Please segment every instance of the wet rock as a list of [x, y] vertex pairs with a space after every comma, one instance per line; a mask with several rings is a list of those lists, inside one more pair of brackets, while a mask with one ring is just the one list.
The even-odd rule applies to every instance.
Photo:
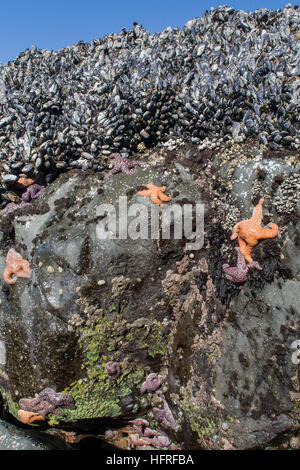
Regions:
[[0, 450], [32, 450], [66, 450], [71, 448], [61, 440], [38, 432], [39, 431], [25, 430], [21, 429], [14, 425], [0, 420]]
[[[6, 370], [10, 384], [9, 395], [16, 402], [23, 398], [32, 397], [46, 387], [67, 393], [75, 399], [75, 410], [64, 410], [65, 416], [54, 419], [73, 421], [90, 418], [117, 417], [139, 407], [134, 402], [129, 410], [125, 398], [131, 394], [135, 397], [140, 395], [140, 386], [145, 379], [145, 373], [156, 367], [166, 347], [167, 336], [162, 333], [170, 320], [160, 281], [175, 258], [180, 258], [187, 240], [174, 240], [169, 247], [169, 240], [155, 239], [99, 239], [99, 223], [105, 215], [97, 212], [98, 205], [111, 203], [118, 209], [119, 197], [128, 194], [129, 207], [135, 203], [147, 210], [147, 221], [151, 208], [164, 213], [168, 206], [165, 202], [160, 209], [148, 198], [139, 196], [137, 191], [149, 181], [168, 186], [169, 193], [177, 191], [172, 201], [188, 200], [197, 202], [201, 196], [195, 184], [182, 183], [175, 177], [167, 176], [161, 169], [139, 168], [135, 175], [129, 176], [118, 174], [103, 183], [94, 173], [74, 172], [59, 179], [44, 192], [29, 209], [8, 220], [4, 218], [2, 224], [14, 224], [14, 235], [7, 233], [3, 240], [2, 249], [4, 254], [10, 245], [16, 246], [28, 260], [32, 271], [31, 280], [18, 279], [13, 289], [0, 291], [1, 307], [1, 336], [6, 348]], [[118, 374], [111, 374], [109, 368], [110, 363], [119, 363]], [[5, 266], [5, 255], [0, 256], [0, 270]], [[11, 406], [11, 412], [16, 416], [17, 406]]]
[[[1, 219], [0, 270], [4, 270], [6, 253], [12, 246], [29, 261], [32, 274], [30, 279], [20, 279], [12, 286], [2, 285], [0, 292], [0, 339], [5, 346], [5, 362], [0, 382], [1, 395], [10, 413], [16, 417], [19, 399], [34, 396], [46, 387], [69, 394], [75, 402], [75, 409], [62, 409], [63, 415], [49, 414], [43, 426], [68, 427], [105, 435], [102, 428], [121, 430], [125, 420], [146, 419], [152, 431], [162, 432], [174, 445], [188, 449], [240, 449], [263, 448], [276, 438], [295, 435], [300, 423], [299, 407], [300, 395], [293, 345], [299, 339], [300, 327], [299, 292], [300, 273], [299, 233], [300, 209], [298, 197], [299, 163], [294, 153], [267, 152], [248, 142], [209, 152], [188, 144], [179, 151], [152, 155], [151, 163], [138, 169], [135, 175], [116, 174], [104, 181], [97, 173], [74, 170], [48, 186], [38, 200]], [[203, 248], [187, 252], [184, 239], [164, 238], [98, 238], [106, 232], [117, 233], [122, 225], [136, 227], [132, 218], [128, 221], [121, 210], [118, 226], [114, 226], [114, 212], [109, 205], [102, 213], [99, 204], [109, 204], [118, 209], [119, 196], [128, 196], [129, 207], [138, 202], [143, 208], [166, 211], [174, 201], [180, 206], [197, 202], [205, 203], [205, 234]], [[279, 235], [271, 240], [261, 240], [252, 251], [253, 259], [261, 264], [262, 270], [249, 270], [246, 281], [237, 285], [224, 277], [222, 267], [224, 263], [234, 264], [236, 241], [230, 241], [233, 225], [251, 215], [252, 209], [261, 196], [265, 199], [262, 224], [267, 225], [270, 220], [279, 226]], [[158, 186], [166, 186], [166, 192], [172, 199], [159, 209], [148, 197], [139, 196], [138, 192], [151, 181]], [[119, 446], [126, 449], [145, 444], [134, 438], [128, 441], [121, 433]], [[148, 376], [158, 379], [159, 387], [142, 387]], [[111, 363], [118, 363], [120, 374], [110, 373]], [[164, 445], [147, 436], [147, 446]], [[148, 216], [136, 231], [144, 230], [150, 223]]]

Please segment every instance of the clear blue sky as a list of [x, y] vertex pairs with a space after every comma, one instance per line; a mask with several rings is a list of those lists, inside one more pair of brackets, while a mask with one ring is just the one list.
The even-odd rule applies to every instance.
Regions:
[[[4, 64], [9, 60], [16, 58], [20, 52], [35, 45], [39, 48], [45, 48], [55, 50], [71, 45], [81, 40], [88, 42], [92, 40], [113, 32], [119, 32], [122, 27], [130, 30], [133, 21], [140, 23], [152, 33], [161, 31], [167, 27], [181, 27], [190, 19], [201, 16], [205, 10], [212, 6], [225, 5], [226, 1], [202, 0], [2, 0], [0, 11], [0, 63]], [[227, 4], [237, 9], [242, 9], [250, 11], [263, 7], [276, 10], [286, 5], [289, 0], [233, 0]], [[291, 5], [296, 5], [300, 2], [290, 1]]]

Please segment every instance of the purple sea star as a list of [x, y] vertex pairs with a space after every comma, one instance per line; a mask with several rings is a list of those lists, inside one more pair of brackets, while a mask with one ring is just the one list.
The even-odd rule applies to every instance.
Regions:
[[33, 184], [26, 188], [26, 189], [21, 196], [22, 201], [18, 204], [12, 202], [6, 205], [4, 209], [0, 210], [0, 216], [5, 216], [9, 214], [22, 207], [29, 205], [29, 201], [32, 199], [36, 199], [37, 198], [44, 192], [45, 188], [45, 187], [37, 184]]
[[241, 283], [246, 281], [249, 268], [253, 268], [255, 269], [262, 270], [262, 268], [258, 262], [253, 261], [247, 265], [244, 257], [241, 253], [239, 248], [235, 248], [238, 254], [237, 265], [236, 267], [231, 267], [227, 264], [223, 264], [223, 269], [226, 273], [225, 278], [235, 283]]
[[160, 448], [165, 447], [169, 447], [171, 444], [171, 442], [167, 436], [156, 430], [149, 428], [149, 423], [146, 419], [138, 418], [132, 421], [129, 421], [129, 423], [133, 424], [133, 427], [136, 434], [130, 434], [135, 436], [134, 443], [136, 445], [140, 445], [140, 441], [136, 438], [149, 438], [152, 440], [147, 443], [153, 446]]
[[45, 188], [46, 187], [36, 184], [31, 184], [22, 195], [21, 197], [23, 202], [28, 202], [32, 199], [36, 199], [37, 198], [44, 192]]
[[151, 373], [146, 379], [146, 381], [142, 383], [141, 390], [140, 388], [141, 393], [148, 392], [154, 392], [159, 389], [163, 381], [163, 377], [162, 376], [155, 373]]
[[153, 415], [156, 420], [164, 425], [164, 427], [170, 427], [174, 430], [176, 427], [176, 422], [170, 409], [168, 404], [165, 399], [163, 401], [164, 405], [163, 409], [155, 408], [153, 408]]
[[146, 420], [141, 418], [138, 418], [132, 421], [129, 421], [129, 423], [133, 424], [134, 430], [138, 433], [139, 437], [150, 437], [157, 436], [158, 434], [156, 430], [153, 430], [148, 427], [150, 423]]
[[119, 376], [121, 372], [121, 367], [119, 363], [111, 361], [107, 363], [105, 367], [108, 374], [109, 375], [114, 375]]
[[10, 203], [5, 206], [5, 208], [0, 211], [0, 216], [5, 216], [15, 211], [16, 210], [29, 204], [28, 202], [22, 201], [21, 203], [17, 204], [13, 202]]
[[169, 447], [171, 443], [167, 436], [165, 436], [159, 435], [161, 436], [155, 436], [152, 441], [155, 446], [160, 448], [165, 447]]
[[[143, 162], [133, 161], [128, 160], [124, 158], [118, 153], [114, 153], [110, 155], [110, 158], [114, 158], [115, 159], [115, 163], [114, 168], [107, 173], [104, 178], [106, 179], [115, 174], [121, 172], [126, 175], [126, 176], [135, 174], [137, 170], [133, 167], [137, 166], [141, 166], [145, 164]], [[134, 168], [131, 171], [130, 168]]]
[[41, 415], [44, 416], [50, 413], [54, 413], [58, 415], [63, 416], [62, 412], [59, 408], [75, 409], [75, 405], [74, 401], [72, 397], [66, 394], [62, 393], [56, 393], [53, 389], [49, 388], [45, 388], [34, 398], [24, 399], [20, 399], [19, 402], [20, 408], [25, 411], [37, 412]]

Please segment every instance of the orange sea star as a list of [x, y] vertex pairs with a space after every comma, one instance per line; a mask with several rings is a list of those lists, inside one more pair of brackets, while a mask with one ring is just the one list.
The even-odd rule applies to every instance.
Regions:
[[[31, 270], [28, 261], [22, 259], [21, 255], [13, 249], [9, 249], [6, 259], [6, 267], [4, 273], [4, 279], [6, 283], [11, 284], [15, 284], [17, 277], [24, 278], [29, 278], [31, 274]], [[16, 277], [13, 278], [12, 275], [13, 273]]]
[[166, 202], [171, 200], [171, 198], [164, 194], [165, 189], [166, 191], [166, 186], [160, 187], [156, 186], [152, 183], [148, 183], [150, 184], [146, 184], [147, 190], [143, 190], [138, 192], [139, 195], [146, 196], [150, 196], [152, 201], [156, 204], [160, 206], [163, 205], [161, 201], [165, 201]]
[[33, 179], [29, 177], [25, 174], [20, 174], [18, 179], [16, 183], [16, 186], [23, 189], [24, 188], [26, 188], [34, 183], [34, 179]]
[[18, 415], [22, 422], [22, 423], [26, 424], [30, 424], [34, 422], [35, 421], [41, 420], [45, 420], [45, 418], [37, 413], [33, 412], [27, 411], [21, 409], [18, 411]]
[[262, 215], [262, 206], [265, 199], [261, 198], [258, 204], [254, 207], [252, 216], [249, 220], [245, 220], [238, 223], [234, 226], [232, 235], [231, 240], [238, 238], [239, 245], [241, 254], [244, 256], [247, 262], [252, 263], [252, 259], [251, 254], [252, 248], [257, 245], [258, 241], [262, 239], [268, 239], [275, 238], [278, 233], [278, 226], [273, 223], [268, 224], [269, 228], [265, 228], [261, 227]]

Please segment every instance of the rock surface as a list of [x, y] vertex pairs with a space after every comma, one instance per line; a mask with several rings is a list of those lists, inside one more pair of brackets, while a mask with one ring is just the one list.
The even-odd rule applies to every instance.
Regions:
[[0, 451], [7, 450], [66, 450], [68, 447], [64, 442], [46, 435], [44, 433], [43, 435], [37, 431], [29, 430], [23, 430], [12, 424], [8, 424], [7, 422], [0, 420]]
[[[299, 281], [300, 254], [299, 245], [300, 216], [299, 189], [299, 164], [295, 153], [264, 152], [259, 145], [252, 143], [224, 148], [217, 152], [201, 152], [190, 144], [175, 152], [150, 154], [146, 165], [131, 176], [118, 174], [104, 181], [99, 173], [75, 171], [65, 174], [48, 187], [38, 200], [1, 219], [0, 270], [4, 272], [6, 252], [13, 246], [30, 264], [33, 273], [30, 279], [18, 279], [15, 285], [7, 286], [1, 277], [0, 339], [6, 346], [6, 361], [0, 376], [1, 393], [12, 415], [17, 417], [19, 398], [32, 397], [47, 386], [69, 394], [75, 399], [75, 410], [64, 410], [64, 416], [48, 415], [46, 425], [101, 435], [108, 442], [121, 448], [156, 448], [157, 443], [167, 442], [166, 448], [201, 449], [235, 449], [262, 448], [285, 433], [291, 435], [300, 425], [300, 394], [296, 365], [292, 361], [292, 343], [300, 338]], [[96, 209], [103, 203], [117, 205], [120, 196], [128, 195], [129, 206], [137, 202], [148, 208], [155, 207], [150, 198], [138, 196], [137, 192], [149, 181], [164, 187], [172, 202], [163, 204], [162, 211], [174, 202], [180, 204], [201, 202], [205, 204], [205, 230], [204, 245], [200, 250], [186, 251], [186, 240], [116, 239], [98, 240], [98, 228], [103, 218]], [[263, 223], [276, 222], [281, 229], [277, 238], [260, 242], [253, 250], [253, 258], [261, 264], [262, 271], [252, 270], [246, 283], [240, 286], [224, 279], [222, 265], [235, 259], [235, 242], [230, 241], [232, 227], [237, 221], [250, 217], [253, 205], [264, 196]], [[137, 417], [147, 419], [151, 428], [163, 434], [157, 440], [153, 434], [139, 436], [128, 423]], [[153, 392], [141, 393], [141, 387], [150, 373], [160, 374], [163, 378], [162, 386]], [[108, 374], [106, 364], [116, 361], [120, 366], [120, 374]]]

